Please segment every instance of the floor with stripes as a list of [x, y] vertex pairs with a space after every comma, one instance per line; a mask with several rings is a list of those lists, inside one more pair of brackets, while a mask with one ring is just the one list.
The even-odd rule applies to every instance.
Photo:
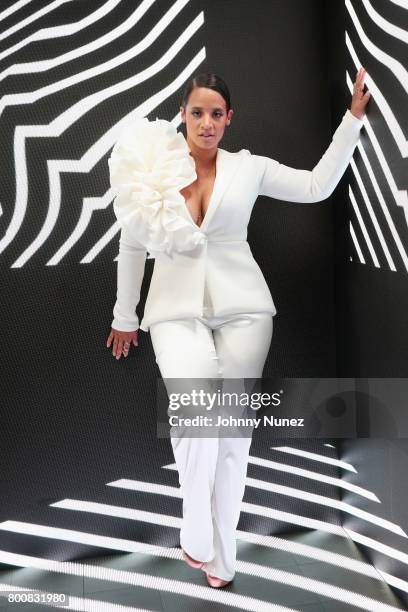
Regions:
[[[331, 445], [317, 441], [320, 453], [312, 452], [297, 442], [289, 446], [270, 447], [271, 458], [259, 456], [251, 449], [246, 486], [237, 533], [237, 571], [234, 581], [222, 590], [209, 587], [203, 571], [191, 568], [183, 561], [179, 545], [163, 546], [161, 534], [169, 532], [169, 541], [177, 542], [181, 519], [181, 500], [175, 464], [162, 465], [167, 484], [126, 479], [106, 483], [110, 491], [134, 495], [133, 503], [121, 505], [66, 498], [50, 504], [51, 508], [82, 516], [107, 517], [117, 525], [129, 521], [141, 527], [138, 540], [50, 525], [10, 519], [0, 523], [1, 540], [7, 547], [0, 546], [0, 611], [65, 609], [103, 612], [145, 610], [168, 611], [179, 610], [225, 610], [339, 612], [357, 610], [387, 611], [407, 609], [397, 595], [399, 587], [407, 592], [408, 584], [378, 570], [367, 560], [362, 543], [381, 553], [392, 555], [392, 549], [374, 538], [362, 540], [358, 533], [344, 528], [335, 517], [340, 509], [393, 534], [394, 538], [407, 537], [402, 528], [377, 516], [375, 512], [362, 514], [360, 510], [339, 500], [337, 495], [327, 496], [320, 494], [339, 486], [374, 503], [380, 500], [369, 490], [336, 477], [340, 470], [355, 473], [354, 466], [337, 459], [337, 450]], [[84, 555], [60, 557], [65, 545], [84, 545]], [[166, 513], [165, 500], [177, 504]], [[301, 479], [302, 486], [293, 487], [297, 478]], [[299, 512], [299, 503], [304, 503], [304, 511]], [[281, 462], [273, 461], [281, 455]]]

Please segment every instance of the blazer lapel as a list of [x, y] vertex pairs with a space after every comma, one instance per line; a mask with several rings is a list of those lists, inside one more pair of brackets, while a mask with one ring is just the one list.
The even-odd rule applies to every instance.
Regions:
[[243, 156], [218, 148], [216, 162], [216, 175], [213, 189], [208, 208], [202, 223], [200, 229], [204, 230], [208, 226], [226, 190], [230, 184], [243, 158]]

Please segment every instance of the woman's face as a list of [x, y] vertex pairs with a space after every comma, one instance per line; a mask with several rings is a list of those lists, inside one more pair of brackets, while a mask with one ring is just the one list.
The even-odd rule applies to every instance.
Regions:
[[216, 149], [219, 142], [222, 138], [224, 133], [225, 127], [230, 124], [233, 113], [232, 108], [227, 114], [226, 107], [226, 103], [221, 94], [209, 88], [203, 87], [195, 87], [191, 92], [186, 107], [180, 107], [181, 119], [186, 123], [187, 137], [187, 141], [191, 150], [193, 144], [195, 149], [200, 148], [206, 150]]

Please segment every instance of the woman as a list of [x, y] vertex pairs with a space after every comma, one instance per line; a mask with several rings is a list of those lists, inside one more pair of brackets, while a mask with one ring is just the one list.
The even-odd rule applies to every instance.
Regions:
[[[363, 94], [365, 70], [360, 69], [356, 77], [352, 102], [325, 153], [312, 171], [289, 168], [270, 158], [254, 155], [245, 149], [233, 154], [217, 147], [233, 117], [228, 88], [222, 79], [213, 74], [203, 73], [192, 79], [185, 90], [180, 108], [181, 118], [187, 129], [187, 147], [177, 159], [178, 177], [165, 175], [173, 187], [163, 195], [166, 206], [160, 206], [153, 196], [160, 187], [157, 183], [144, 191], [154, 169], [139, 175], [146, 183], [137, 187], [137, 196], [130, 197], [129, 180], [116, 199], [115, 210], [121, 225], [118, 265], [118, 288], [111, 331], [106, 343], [116, 358], [128, 355], [131, 344], [138, 345], [138, 327], [150, 333], [158, 365], [169, 392], [172, 379], [241, 379], [260, 378], [271, 342], [275, 307], [267, 285], [247, 243], [247, 227], [255, 200], [260, 195], [296, 202], [316, 202], [326, 199], [336, 187], [348, 164], [358, 141], [369, 93]], [[234, 578], [236, 557], [235, 529], [238, 523], [245, 482], [251, 437], [223, 438], [177, 437], [171, 439], [183, 495], [183, 518], [180, 539], [185, 562], [206, 572], [208, 584], [214, 587], [226, 586]], [[112, 186], [120, 190], [129, 167], [128, 153], [133, 144], [128, 134], [117, 141], [109, 161]], [[135, 310], [139, 300], [147, 250], [154, 253], [156, 260], [143, 320], [140, 325]], [[161, 215], [160, 234], [154, 219], [158, 209]], [[181, 142], [167, 148], [172, 156]]]

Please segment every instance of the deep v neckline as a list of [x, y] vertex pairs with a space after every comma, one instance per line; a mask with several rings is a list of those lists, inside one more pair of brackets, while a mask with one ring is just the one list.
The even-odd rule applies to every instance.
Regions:
[[[201, 225], [197, 225], [194, 220], [190, 211], [187, 205], [186, 200], [182, 195], [185, 209], [191, 222], [198, 230], [202, 231], [204, 225], [208, 216], [208, 214], [212, 205], [217, 184], [217, 180], [219, 176], [219, 164], [220, 150], [221, 149], [217, 148], [215, 163], [215, 175], [212, 192], [211, 193], [208, 204], [207, 209], [202, 220]], [[195, 161], [193, 157], [193, 159], [195, 165]]]

